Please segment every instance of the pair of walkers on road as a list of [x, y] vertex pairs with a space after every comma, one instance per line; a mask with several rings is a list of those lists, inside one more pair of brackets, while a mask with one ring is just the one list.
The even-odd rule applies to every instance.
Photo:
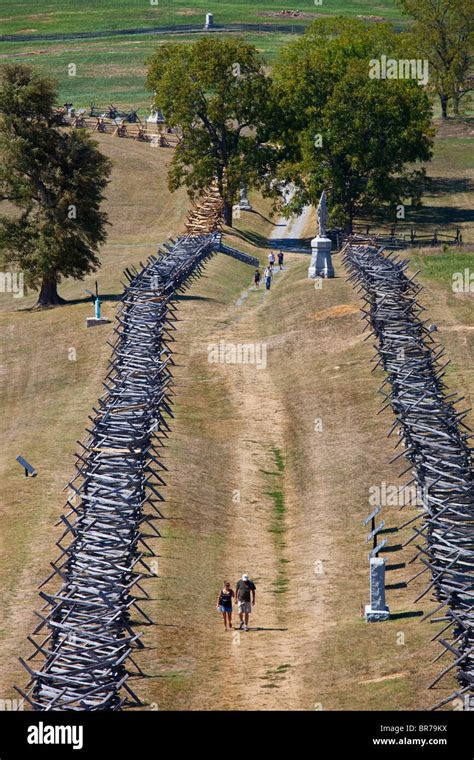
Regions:
[[[283, 251], [280, 250], [277, 255], [279, 269], [282, 270], [283, 268], [283, 264], [284, 256]], [[274, 267], [275, 263], [275, 255], [273, 251], [271, 251], [268, 257], [269, 262], [269, 266]]]
[[217, 610], [222, 613], [224, 625], [226, 631], [233, 628], [232, 621], [233, 603], [234, 599], [237, 603], [240, 622], [239, 629], [248, 631], [249, 616], [252, 611], [252, 605], [255, 605], [256, 585], [250, 580], [248, 575], [244, 573], [239, 581], [237, 581], [235, 593], [229, 581], [225, 581], [222, 589], [220, 590], [217, 601]]
[[[273, 274], [273, 268], [269, 266], [265, 268], [263, 275], [266, 290], [269, 290], [271, 286], [271, 281]], [[259, 289], [261, 278], [260, 270], [256, 269], [254, 276], [254, 282], [256, 289]]]

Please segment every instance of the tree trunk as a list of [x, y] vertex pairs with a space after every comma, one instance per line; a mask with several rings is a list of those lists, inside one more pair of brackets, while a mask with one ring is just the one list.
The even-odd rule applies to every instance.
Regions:
[[442, 116], [443, 118], [447, 118], [448, 114], [448, 96], [445, 94], [440, 94], [440, 99], [442, 112]]
[[453, 96], [453, 113], [456, 117], [460, 115], [460, 98], [459, 93], [455, 93]]
[[36, 304], [36, 308], [40, 307], [61, 305], [67, 302], [64, 299], [60, 297], [57, 291], [57, 274], [52, 274], [43, 277], [40, 293]]
[[233, 208], [232, 204], [228, 201], [224, 199], [223, 206], [223, 213], [224, 221], [227, 226], [232, 227], [233, 221]]

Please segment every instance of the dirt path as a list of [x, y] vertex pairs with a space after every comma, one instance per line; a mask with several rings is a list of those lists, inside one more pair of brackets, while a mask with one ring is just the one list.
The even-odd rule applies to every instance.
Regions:
[[[179, 311], [181, 321], [176, 349], [176, 416], [168, 445], [169, 495], [163, 508], [168, 520], [162, 527], [158, 575], [148, 613], [157, 623], [145, 636], [140, 662], [149, 679], [136, 682], [135, 690], [161, 709], [211, 710], [340, 709], [423, 709], [433, 704], [433, 695], [423, 688], [437, 673], [429, 661], [438, 655], [429, 623], [420, 624], [412, 603], [422, 589], [415, 583], [404, 588], [413, 547], [401, 548], [411, 531], [396, 533], [401, 518], [397, 507], [385, 507], [392, 561], [387, 589], [393, 619], [385, 626], [366, 626], [359, 612], [368, 595], [366, 530], [361, 523], [368, 513], [368, 489], [382, 481], [397, 482], [399, 468], [387, 464], [393, 456], [393, 441], [386, 438], [392, 419], [388, 411], [380, 416], [376, 389], [382, 374], [371, 376], [371, 350], [361, 330], [358, 295], [345, 279], [338, 256], [333, 257], [337, 276], [316, 289], [307, 278], [307, 261], [300, 253], [286, 252], [284, 272], [276, 271], [270, 292], [247, 285], [253, 273], [225, 256], [214, 259]], [[224, 631], [221, 617], [215, 608], [218, 589], [226, 578], [234, 584], [247, 571], [257, 584], [257, 599], [249, 632]], [[249, 346], [263, 362], [260, 369], [254, 362], [208, 361], [209, 346]], [[308, 219], [285, 228], [275, 225], [273, 238], [310, 236], [315, 224]], [[406, 638], [406, 647], [396, 644], [401, 631]], [[449, 333], [461, 342], [463, 332]], [[256, 353], [263, 344], [267, 354]]]
[[[236, 428], [232, 443], [234, 466], [231, 473], [232, 503], [225, 545], [225, 557], [221, 573], [234, 584], [242, 572], [248, 572], [257, 584], [257, 600], [248, 633], [235, 630], [239, 617], [234, 613], [234, 631], [226, 632], [215, 620], [208, 632], [213, 661], [213, 688], [205, 697], [205, 709], [305, 709], [308, 705], [304, 696], [302, 678], [307, 647], [314, 643], [317, 620], [321, 620], [321, 603], [305, 604], [307, 588], [298, 581], [297, 550], [290, 537], [291, 525], [297, 520], [298, 506], [293, 496], [284, 458], [285, 439], [288, 423], [282, 400], [273, 380], [271, 362], [259, 369], [255, 364], [216, 364], [226, 386]], [[267, 357], [271, 354], [271, 342], [261, 331], [260, 314], [269, 304], [274, 289], [282, 286], [296, 255], [285, 254], [285, 271], [276, 270], [271, 291], [260, 290], [250, 305], [247, 297], [252, 294], [253, 286], [243, 293], [231, 310], [228, 320], [230, 325], [210, 336], [210, 342], [240, 345], [265, 346]], [[283, 229], [280, 223], [275, 227], [273, 237], [302, 237], [309, 223], [309, 211]]]

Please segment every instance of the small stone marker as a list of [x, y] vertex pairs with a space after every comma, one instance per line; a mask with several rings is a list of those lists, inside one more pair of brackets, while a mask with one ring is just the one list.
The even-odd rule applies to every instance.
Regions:
[[160, 124], [165, 122], [165, 118], [161, 108], [153, 108], [153, 106], [150, 110], [150, 114], [145, 121], [148, 123]]
[[209, 30], [213, 28], [214, 26], [214, 21], [213, 14], [211, 13], [206, 13], [206, 15], [205, 30]]
[[252, 210], [252, 206], [248, 200], [247, 191], [248, 193], [247, 188], [246, 186], [242, 186], [240, 192], [239, 209], [244, 210], [250, 211]]
[[385, 603], [385, 559], [378, 557], [372, 557], [370, 560], [370, 604], [365, 606], [365, 617], [367, 622], [376, 622], [388, 620], [390, 614], [389, 609]]
[[323, 190], [317, 209], [319, 227], [319, 234], [311, 242], [312, 253], [310, 266], [308, 269], [308, 278], [314, 279], [317, 278], [334, 278], [334, 271], [331, 258], [332, 242], [326, 235], [327, 215], [326, 194]]

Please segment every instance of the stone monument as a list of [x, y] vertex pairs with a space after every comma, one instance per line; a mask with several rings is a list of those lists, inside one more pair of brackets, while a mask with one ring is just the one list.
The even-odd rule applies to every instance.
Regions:
[[213, 14], [211, 13], [206, 13], [205, 30], [209, 30], [213, 29], [214, 25], [214, 21]]
[[327, 211], [326, 194], [323, 189], [317, 209], [317, 213], [319, 228], [319, 234], [311, 242], [312, 253], [310, 266], [308, 270], [308, 277], [313, 279], [318, 278], [334, 278], [334, 271], [331, 257], [332, 241], [326, 236], [327, 220]]
[[156, 108], [152, 106], [150, 109], [150, 115], [146, 119], [146, 123], [152, 123], [157, 124], [165, 122], [165, 118], [161, 109], [162, 108]]
[[239, 207], [242, 210], [252, 211], [252, 206], [248, 199], [247, 190], [247, 186], [243, 185], [240, 190], [240, 194]]
[[365, 617], [367, 622], [373, 622], [384, 621], [388, 619], [390, 615], [389, 609], [385, 603], [385, 559], [378, 557], [372, 557], [370, 560], [370, 604], [365, 606]]

